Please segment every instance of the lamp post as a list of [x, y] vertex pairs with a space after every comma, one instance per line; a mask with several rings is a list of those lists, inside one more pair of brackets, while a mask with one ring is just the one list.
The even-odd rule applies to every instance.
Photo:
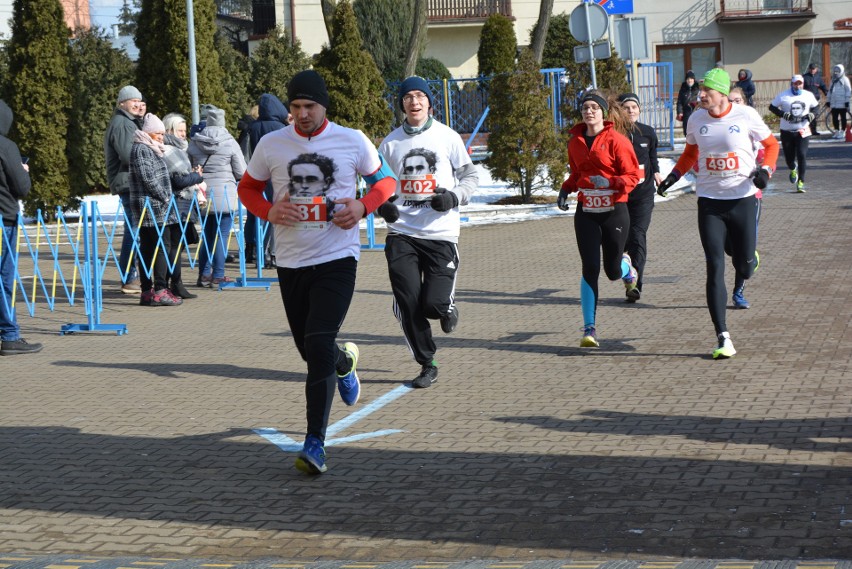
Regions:
[[186, 0], [187, 10], [188, 42], [188, 57], [190, 77], [190, 86], [191, 106], [192, 124], [198, 124], [200, 121], [200, 116], [198, 98], [197, 75], [195, 49], [194, 22], [193, 0]]

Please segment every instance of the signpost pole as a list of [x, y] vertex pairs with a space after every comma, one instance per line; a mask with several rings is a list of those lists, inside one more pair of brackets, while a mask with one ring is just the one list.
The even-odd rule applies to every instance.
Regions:
[[591, 27], [589, 15], [589, 5], [587, 1], [584, 1], [583, 6], [584, 6], [585, 20], [589, 38], [588, 41], [590, 70], [592, 86], [593, 89], [597, 89], [594, 52], [593, 49], [593, 41], [591, 31]]

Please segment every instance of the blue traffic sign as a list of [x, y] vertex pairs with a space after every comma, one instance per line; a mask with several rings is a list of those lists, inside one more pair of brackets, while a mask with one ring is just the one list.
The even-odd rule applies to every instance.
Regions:
[[603, 7], [609, 15], [629, 14], [633, 13], [633, 0], [595, 0], [597, 4]]

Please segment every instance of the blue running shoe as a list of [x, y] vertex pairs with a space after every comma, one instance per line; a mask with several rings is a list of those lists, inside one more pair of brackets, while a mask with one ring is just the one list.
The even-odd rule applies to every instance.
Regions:
[[623, 253], [623, 262], [626, 262], [628, 266], [628, 276], [621, 278], [624, 284], [627, 292], [633, 291], [637, 288], [638, 280], [638, 271], [633, 267], [630, 255], [627, 253]]
[[323, 444], [317, 436], [307, 434], [303, 448], [296, 460], [295, 465], [297, 469], [305, 473], [314, 475], [323, 473], [327, 471], [327, 467], [325, 463], [326, 457]]
[[732, 300], [735, 308], [740, 309], [750, 309], [750, 304], [744, 297], [744, 285], [736, 289], [735, 289], [732, 295]]
[[360, 395], [360, 382], [356, 371], [359, 355], [359, 351], [357, 345], [351, 342], [345, 342], [341, 348], [351, 363], [350, 371], [343, 375], [338, 375], [338, 390], [343, 401], [348, 406], [355, 405], [359, 399]]

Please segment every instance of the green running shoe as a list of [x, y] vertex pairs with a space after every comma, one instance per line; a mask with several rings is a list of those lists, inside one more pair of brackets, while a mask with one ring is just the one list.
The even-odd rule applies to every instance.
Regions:
[[712, 355], [714, 359], [726, 359], [732, 357], [737, 353], [728, 332], [724, 332], [718, 335], [718, 345], [714, 350]]

